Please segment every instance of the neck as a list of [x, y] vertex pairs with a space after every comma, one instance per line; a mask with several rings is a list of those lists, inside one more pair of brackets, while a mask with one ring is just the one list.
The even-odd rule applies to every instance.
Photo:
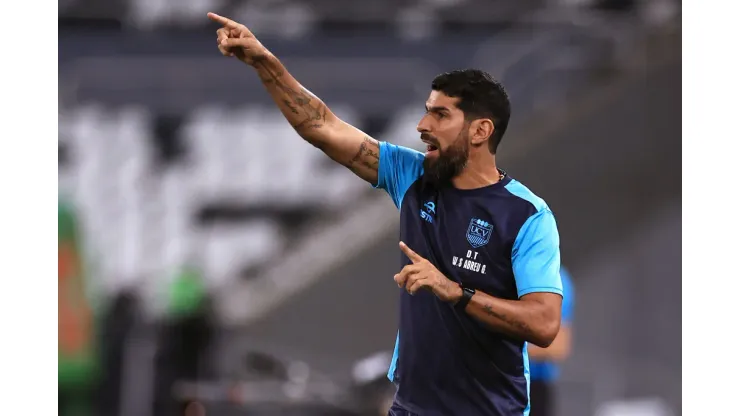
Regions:
[[500, 181], [500, 173], [496, 164], [495, 155], [488, 154], [477, 157], [471, 157], [468, 162], [465, 168], [461, 174], [452, 179], [453, 186], [458, 189], [475, 189], [491, 185]]

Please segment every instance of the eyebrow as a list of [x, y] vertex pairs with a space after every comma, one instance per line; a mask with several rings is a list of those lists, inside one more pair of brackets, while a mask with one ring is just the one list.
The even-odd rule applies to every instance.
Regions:
[[428, 112], [448, 112], [449, 114], [449, 109], [445, 107], [441, 106], [439, 106], [429, 107], [425, 105], [425, 110]]

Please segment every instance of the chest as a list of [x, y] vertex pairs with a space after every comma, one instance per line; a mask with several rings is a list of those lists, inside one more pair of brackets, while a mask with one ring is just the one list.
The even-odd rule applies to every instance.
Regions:
[[[418, 187], [409, 190], [401, 210], [401, 239], [413, 249], [431, 262], [450, 279], [493, 295], [513, 299], [516, 295], [516, 287], [511, 266], [511, 253], [518, 228], [516, 215], [507, 206], [508, 202], [506, 196], [494, 194], [462, 197], [454, 191], [425, 190]], [[401, 264], [407, 264], [404, 256]]]

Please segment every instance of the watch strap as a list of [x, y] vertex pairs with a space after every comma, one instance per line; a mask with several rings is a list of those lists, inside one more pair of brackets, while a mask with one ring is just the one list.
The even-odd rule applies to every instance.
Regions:
[[460, 284], [460, 288], [462, 289], [463, 296], [454, 304], [455, 308], [459, 310], [464, 311], [470, 301], [475, 293], [475, 289], [468, 288]]

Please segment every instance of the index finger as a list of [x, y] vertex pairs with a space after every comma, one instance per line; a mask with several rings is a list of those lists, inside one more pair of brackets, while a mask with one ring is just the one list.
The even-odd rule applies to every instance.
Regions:
[[415, 263], [419, 262], [423, 260], [423, 258], [411, 249], [403, 242], [402, 241], [398, 244], [403, 253], [414, 263]]
[[207, 15], [209, 19], [220, 24], [221, 24], [226, 27], [232, 29], [238, 28], [239, 24], [230, 19], [211, 12], [210, 11]]

